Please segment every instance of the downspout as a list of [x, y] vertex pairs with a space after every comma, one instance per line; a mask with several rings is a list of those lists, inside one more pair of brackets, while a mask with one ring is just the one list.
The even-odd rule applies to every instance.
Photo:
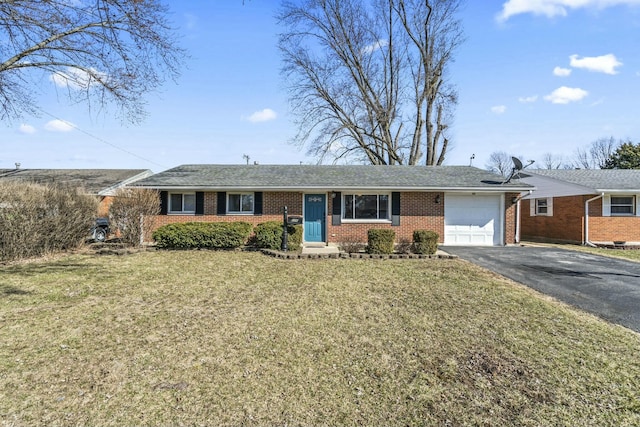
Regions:
[[584, 238], [583, 245], [587, 246], [596, 247], [598, 247], [596, 245], [589, 241], [589, 203], [598, 199], [602, 198], [604, 195], [604, 193], [601, 193], [601, 194], [586, 201], [585, 204], [585, 219], [584, 234]]

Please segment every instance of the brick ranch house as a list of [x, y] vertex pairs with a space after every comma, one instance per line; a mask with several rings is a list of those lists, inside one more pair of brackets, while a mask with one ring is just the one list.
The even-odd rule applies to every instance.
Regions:
[[521, 229], [523, 239], [602, 245], [611, 245], [615, 242], [624, 242], [628, 245], [640, 246], [640, 170], [527, 170], [519, 174], [519, 179], [536, 187], [536, 191], [524, 197], [522, 203]]
[[517, 200], [520, 193], [533, 188], [516, 180], [505, 184], [500, 176], [477, 168], [461, 166], [285, 165], [181, 165], [136, 182], [134, 186], [158, 190], [161, 203], [161, 214], [156, 218], [155, 227], [171, 223], [201, 221], [211, 222], [228, 221], [244, 221], [256, 224], [272, 220], [281, 221], [285, 205], [289, 214], [303, 217], [304, 243], [335, 244], [348, 241], [367, 242], [367, 230], [375, 227], [395, 230], [397, 242], [411, 240], [415, 229], [433, 230], [440, 235], [440, 243], [451, 245], [504, 245], [516, 242]]
[[83, 189], [87, 194], [95, 196], [98, 200], [99, 204], [97, 216], [107, 216], [109, 207], [113, 201], [116, 190], [126, 186], [138, 180], [152, 175], [151, 170], [138, 169], [17, 169], [0, 169], [0, 181], [14, 181], [41, 184], [54, 184]]

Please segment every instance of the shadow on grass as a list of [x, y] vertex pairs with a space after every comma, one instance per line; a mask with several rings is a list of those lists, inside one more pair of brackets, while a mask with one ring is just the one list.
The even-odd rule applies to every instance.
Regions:
[[8, 285], [0, 284], [0, 296], [21, 295], [28, 295], [32, 294], [32, 292], [23, 290], [14, 286]]
[[5, 268], [4, 272], [13, 275], [17, 275], [25, 277], [30, 277], [42, 275], [63, 273], [68, 274], [91, 273], [89, 274], [101, 275], [109, 272], [107, 269], [98, 265], [88, 263], [74, 262], [68, 262], [65, 261], [61, 262], [32, 263], [21, 265], [16, 265]]

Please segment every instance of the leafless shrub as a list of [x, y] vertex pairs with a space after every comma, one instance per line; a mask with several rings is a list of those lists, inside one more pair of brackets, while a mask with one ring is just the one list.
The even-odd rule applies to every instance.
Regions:
[[117, 190], [114, 200], [111, 205], [109, 214], [112, 230], [116, 230], [123, 242], [135, 246], [140, 246], [148, 235], [149, 237], [153, 230], [154, 222], [154, 217], [160, 213], [160, 200], [157, 192], [149, 189], [131, 188], [125, 188]]
[[403, 238], [401, 238], [395, 248], [396, 252], [402, 254], [407, 254], [411, 253], [412, 246], [412, 242], [410, 240]]
[[367, 245], [354, 236], [348, 236], [343, 239], [343, 241], [338, 244], [340, 250], [349, 253], [355, 253], [363, 251]]
[[27, 183], [13, 183], [0, 183], [0, 261], [13, 260], [44, 255], [81, 246], [85, 240], [93, 223], [97, 210], [97, 200], [93, 197], [85, 194], [81, 189], [49, 185], [42, 185]]

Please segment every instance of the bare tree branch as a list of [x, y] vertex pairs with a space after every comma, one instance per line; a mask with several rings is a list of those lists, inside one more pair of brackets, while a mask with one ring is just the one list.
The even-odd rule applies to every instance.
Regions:
[[280, 35], [279, 45], [283, 58], [283, 72], [288, 81], [292, 108], [297, 117], [298, 134], [296, 139], [322, 160], [326, 158], [360, 160], [375, 164], [440, 164], [444, 161], [449, 142], [447, 135], [448, 122], [458, 95], [446, 82], [446, 67], [452, 60], [454, 50], [463, 42], [463, 32], [456, 16], [461, 0], [368, 0], [306, 0], [301, 1], [284, 1], [279, 18], [287, 31]]
[[160, 86], [166, 78], [176, 79], [187, 53], [177, 45], [175, 33], [167, 18], [168, 8], [158, 0], [0, 0], [0, 108], [0, 121], [36, 112], [34, 96], [41, 82], [51, 82], [65, 89], [71, 101], [78, 102], [95, 103], [102, 108], [112, 103], [117, 106], [123, 119], [136, 123], [144, 117], [144, 95]]

